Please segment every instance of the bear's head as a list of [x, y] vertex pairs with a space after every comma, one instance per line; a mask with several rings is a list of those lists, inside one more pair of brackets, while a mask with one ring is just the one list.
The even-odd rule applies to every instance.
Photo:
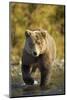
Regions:
[[26, 48], [28, 49], [26, 49], [28, 53], [32, 54], [32, 56], [37, 57], [41, 54], [43, 54], [43, 53], [46, 49], [46, 31], [42, 30], [38, 29], [40, 30], [26, 30], [25, 34], [26, 38]]

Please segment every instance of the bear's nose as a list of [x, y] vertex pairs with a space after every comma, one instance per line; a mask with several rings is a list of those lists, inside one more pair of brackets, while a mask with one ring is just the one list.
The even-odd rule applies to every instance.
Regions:
[[33, 51], [34, 56], [38, 55], [37, 54], [37, 52], [35, 51]]

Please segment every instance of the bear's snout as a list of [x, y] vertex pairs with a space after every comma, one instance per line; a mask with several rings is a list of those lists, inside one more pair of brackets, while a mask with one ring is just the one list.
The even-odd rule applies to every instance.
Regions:
[[37, 49], [32, 50], [32, 54], [34, 57], [38, 57], [40, 53], [39, 49], [35, 48]]
[[36, 56], [37, 56], [37, 52], [35, 51], [33, 51], [33, 55]]

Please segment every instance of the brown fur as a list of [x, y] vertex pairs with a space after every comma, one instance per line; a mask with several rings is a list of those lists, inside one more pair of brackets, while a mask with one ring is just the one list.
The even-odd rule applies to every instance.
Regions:
[[[46, 84], [48, 80], [48, 76], [49, 78], [51, 66], [54, 61], [56, 54], [56, 48], [54, 40], [48, 33], [49, 32], [47, 32], [43, 30], [34, 30], [36, 31], [27, 30], [25, 34], [26, 36], [26, 43], [23, 51], [22, 64], [22, 69], [23, 79], [26, 84], [34, 84], [34, 80], [32, 78], [30, 74], [31, 74], [30, 71], [31, 65], [33, 65], [37, 63], [38, 65], [38, 67], [41, 73], [41, 82], [40, 84], [41, 86], [46, 85]], [[36, 54], [34, 57], [33, 53], [35, 50]], [[33, 68], [36, 69], [36, 68], [37, 67]]]

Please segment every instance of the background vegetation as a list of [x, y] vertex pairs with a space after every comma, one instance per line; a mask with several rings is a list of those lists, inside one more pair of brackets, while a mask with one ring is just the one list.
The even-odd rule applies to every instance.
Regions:
[[11, 57], [12, 59], [16, 59], [17, 62], [21, 56], [22, 50], [24, 44], [25, 36], [24, 37], [25, 30], [29, 28], [29, 29], [32, 28], [42, 28], [47, 30], [54, 38], [56, 42], [57, 52], [57, 57], [60, 59], [64, 57], [64, 34], [65, 36], [64, 27], [64, 8], [65, 10], [64, 6], [60, 5], [62, 6], [56, 5], [48, 5], [44, 4], [46, 5], [41, 4], [43, 5], [37, 4], [38, 5], [34, 4], [29, 4], [15, 3], [11, 3], [10, 6], [10, 22], [11, 20], [10, 24], [11, 23], [10, 27], [11, 33]]
[[[59, 85], [62, 89], [62, 86], [64, 90], [64, 62], [63, 62], [64, 60], [64, 37], [65, 33], [64, 29], [65, 25], [64, 21], [65, 13], [65, 8], [62, 4], [61, 6], [57, 5], [48, 5], [40, 4], [42, 5], [38, 4], [31, 4], [15, 3], [10, 3], [10, 39], [11, 37], [10, 42], [10, 65], [11, 63], [10, 69], [12, 84], [20, 83], [24, 82], [22, 80], [21, 65], [19, 63], [21, 59], [22, 55], [23, 48], [25, 40], [25, 34], [24, 36], [25, 30], [35, 28], [42, 28], [47, 30], [54, 38], [56, 42], [57, 54], [57, 59], [59, 59], [60, 61], [57, 66], [57, 63], [54, 68], [53, 66], [52, 72], [53, 74], [52, 78], [52, 82], [54, 83], [55, 86], [56, 84]], [[16, 96], [16, 95], [20, 95], [20, 92], [16, 91], [16, 88], [14, 93], [14, 91], [12, 88], [12, 94]], [[41, 76], [37, 73], [35, 73], [34, 78], [36, 79]], [[61, 59], [62, 59], [63, 59], [62, 62]], [[21, 94], [22, 96], [22, 91]], [[18, 94], [15, 94], [16, 93]]]

